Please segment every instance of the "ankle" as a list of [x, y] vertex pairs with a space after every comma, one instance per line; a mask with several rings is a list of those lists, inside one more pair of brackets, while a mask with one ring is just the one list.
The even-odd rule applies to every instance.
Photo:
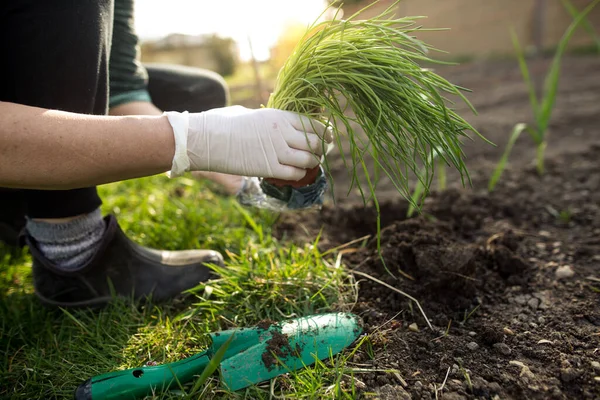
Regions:
[[99, 208], [91, 213], [65, 219], [28, 219], [26, 229], [29, 234], [36, 242], [36, 246], [43, 255], [57, 267], [67, 269], [76, 269], [84, 265], [91, 259], [100, 245], [105, 232], [105, 224]]

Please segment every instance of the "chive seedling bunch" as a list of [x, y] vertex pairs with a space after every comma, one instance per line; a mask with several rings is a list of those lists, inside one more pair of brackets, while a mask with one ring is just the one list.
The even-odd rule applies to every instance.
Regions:
[[[415, 32], [423, 29], [415, 24], [419, 17], [394, 18], [393, 13], [398, 1], [378, 16], [364, 20], [357, 19], [372, 4], [345, 20], [335, 18], [312, 25], [279, 72], [275, 89], [266, 106], [296, 112], [312, 118], [326, 120], [333, 129], [336, 144], [352, 180], [351, 188], [357, 186], [365, 203], [371, 197], [379, 210], [375, 192], [377, 182], [382, 172], [388, 177], [400, 194], [414, 206], [418, 206], [410, 191], [410, 178], [415, 176], [428, 192], [437, 159], [455, 167], [459, 172], [464, 183], [468, 175], [460, 140], [470, 131], [482, 136], [446, 104], [451, 104], [445, 95], [456, 95], [475, 111], [459, 88], [421, 65], [428, 63], [439, 63], [426, 55], [434, 49], [411, 35]], [[367, 153], [373, 157], [375, 173], [372, 177], [365, 161]], [[365, 173], [367, 192], [358, 179], [359, 172]], [[344, 150], [342, 144], [345, 139], [349, 145], [349, 150]]]

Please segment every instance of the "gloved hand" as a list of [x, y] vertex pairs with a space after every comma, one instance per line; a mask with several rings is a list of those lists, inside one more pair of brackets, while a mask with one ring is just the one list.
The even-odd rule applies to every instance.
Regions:
[[165, 112], [174, 131], [176, 150], [170, 177], [176, 177], [187, 171], [211, 171], [236, 175], [275, 178], [296, 181], [304, 177], [307, 169], [316, 167], [328, 146], [333, 140], [332, 132], [321, 123], [287, 111], [266, 108], [253, 110], [240, 106], [232, 106], [199, 113], [189, 113]]

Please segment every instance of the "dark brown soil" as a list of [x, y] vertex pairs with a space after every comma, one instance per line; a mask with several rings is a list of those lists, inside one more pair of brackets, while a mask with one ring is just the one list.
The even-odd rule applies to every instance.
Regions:
[[271, 338], [267, 342], [267, 346], [265, 351], [262, 355], [262, 361], [266, 368], [270, 370], [275, 366], [279, 364], [281, 360], [286, 358], [292, 354], [293, 350], [290, 345], [288, 336], [274, 329], [271, 333]]
[[[343, 255], [347, 267], [376, 278], [417, 298], [434, 328], [430, 330], [415, 305], [401, 295], [358, 273], [359, 299], [353, 310], [363, 318], [375, 352], [358, 351], [353, 361], [359, 368], [398, 371], [356, 375], [356, 384], [368, 398], [371, 392], [383, 399], [600, 399], [600, 111], [600, 58], [588, 57], [566, 59], [554, 118], [551, 124], [545, 174], [540, 177], [533, 166], [534, 148], [530, 138], [523, 136], [511, 156], [510, 165], [493, 193], [486, 192], [488, 179], [506, 143], [513, 124], [530, 120], [527, 94], [515, 62], [486, 62], [439, 71], [452, 81], [475, 91], [469, 96], [481, 115], [469, 118], [478, 130], [499, 146], [495, 147], [476, 141], [465, 146], [474, 187], [462, 188], [456, 175], [449, 173], [449, 189], [430, 194], [421, 216], [406, 219], [407, 205], [384, 181], [378, 191], [382, 204], [382, 264], [373, 235], [376, 231], [375, 210], [356, 203], [356, 196], [340, 201], [349, 187], [342, 169], [334, 171], [338, 204], [325, 206], [320, 212], [285, 215], [276, 228], [279, 236], [303, 241], [323, 227], [322, 248], [331, 248], [371, 235], [347, 247], [356, 250]], [[532, 69], [536, 73], [543, 72], [549, 62], [540, 60]]]

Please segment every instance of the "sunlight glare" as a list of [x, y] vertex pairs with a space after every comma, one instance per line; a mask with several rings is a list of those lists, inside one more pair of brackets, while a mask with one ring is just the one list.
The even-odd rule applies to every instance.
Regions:
[[231, 37], [238, 43], [241, 58], [245, 60], [250, 58], [248, 40], [250, 36], [256, 58], [263, 61], [269, 57], [269, 50], [286, 26], [291, 23], [299, 23], [309, 24], [316, 20], [326, 7], [325, 0], [223, 0], [217, 1], [195, 0], [137, 0], [135, 16], [136, 29], [142, 40], [157, 39], [175, 33], [194, 35], [216, 33], [225, 37]]

